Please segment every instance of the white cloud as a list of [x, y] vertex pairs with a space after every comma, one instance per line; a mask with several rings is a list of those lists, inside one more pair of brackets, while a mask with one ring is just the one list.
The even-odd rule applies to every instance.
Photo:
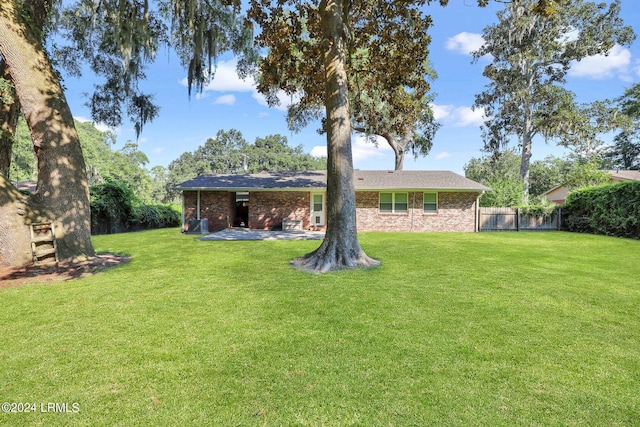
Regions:
[[78, 121], [83, 123], [86, 122], [91, 122], [96, 129], [101, 132], [110, 132], [115, 134], [119, 133], [120, 129], [121, 128], [117, 128], [113, 129], [103, 123], [96, 123], [89, 119], [82, 116], [75, 116], [74, 119]]
[[155, 154], [159, 154], [165, 151], [165, 147], [158, 147], [151, 150], [151, 152]]
[[484, 118], [484, 109], [479, 108], [474, 110], [470, 107], [459, 107], [455, 109], [454, 114], [456, 117], [456, 122], [453, 124], [458, 127], [472, 126], [473, 125], [477, 126], [482, 125]]
[[[291, 96], [282, 91], [279, 91], [277, 96], [279, 101], [278, 105], [271, 107], [277, 110], [282, 111], [287, 111], [288, 106], [296, 102], [301, 98], [297, 95]], [[269, 107], [265, 97], [261, 94], [255, 91], [252, 96], [259, 104], [265, 106]]]
[[213, 103], [215, 104], [222, 105], [234, 105], [236, 101], [236, 97], [232, 94], [227, 94], [229, 95], [224, 95], [219, 97], [215, 99]]
[[574, 77], [579, 77], [600, 80], [614, 77], [618, 73], [624, 80], [628, 79], [628, 74], [631, 62], [631, 52], [619, 45], [615, 45], [611, 50], [608, 55], [601, 54], [588, 57], [578, 62], [573, 62], [568, 74]]
[[481, 48], [484, 43], [484, 40], [481, 34], [475, 33], [462, 32], [452, 37], [448, 38], [445, 46], [447, 50], [455, 51], [462, 54], [471, 55], [475, 51]]
[[358, 135], [352, 138], [352, 153], [354, 161], [362, 161], [374, 157], [381, 157], [393, 151], [384, 138], [380, 137], [376, 137], [376, 143], [369, 142], [366, 136]]
[[[252, 77], [248, 77], [245, 79], [240, 79], [237, 74], [236, 68], [237, 64], [237, 60], [231, 60], [229, 61], [220, 61], [216, 67], [212, 67], [213, 76], [211, 80], [203, 89], [203, 93], [207, 91], [228, 92], [250, 92], [255, 90], [255, 82]], [[178, 82], [184, 86], [188, 86], [188, 80], [186, 77]]]
[[432, 111], [433, 109], [435, 119], [455, 127], [478, 126], [482, 125], [484, 118], [484, 109], [474, 109], [466, 106], [456, 107], [453, 105], [440, 105], [432, 104]]
[[318, 157], [327, 157], [327, 148], [326, 144], [321, 146], [314, 146], [310, 152], [311, 156]]
[[[366, 159], [383, 157], [392, 154], [392, 150], [384, 138], [380, 137], [376, 137], [376, 143], [368, 142], [367, 137], [362, 135], [355, 135], [352, 139], [352, 154], [354, 162], [368, 160]], [[327, 148], [325, 144], [321, 146], [314, 146], [311, 151], [310, 154], [315, 157], [327, 157]]]
[[440, 160], [445, 159], [451, 157], [451, 154], [447, 152], [442, 152], [438, 154], [435, 157], [436, 160]]
[[435, 120], [440, 120], [445, 118], [449, 116], [453, 110], [454, 107], [451, 105], [441, 105], [431, 104], [431, 108], [433, 112]]
[[[242, 80], [237, 74], [236, 68], [237, 64], [237, 60], [230, 60], [228, 61], [220, 61], [213, 70], [214, 74], [210, 82], [204, 86], [202, 94], [196, 94], [196, 99], [200, 99], [208, 96], [206, 92], [218, 92], [227, 93], [231, 92], [242, 93], [251, 93], [253, 98], [262, 106], [269, 107], [264, 96], [256, 91], [256, 81], [250, 76]], [[278, 97], [280, 104], [272, 108], [281, 111], [286, 111], [288, 106], [300, 98], [297, 96], [291, 97], [283, 92], [279, 92]], [[225, 95], [217, 98], [214, 102], [215, 104], [230, 105], [234, 105], [236, 100], [235, 95]], [[188, 80], [186, 77], [178, 82], [184, 86], [188, 86]]]

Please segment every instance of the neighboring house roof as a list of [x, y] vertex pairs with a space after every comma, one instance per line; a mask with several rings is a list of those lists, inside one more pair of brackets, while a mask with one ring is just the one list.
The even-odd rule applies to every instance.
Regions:
[[[326, 188], [326, 171], [302, 171], [300, 172], [264, 172], [257, 174], [234, 175], [230, 174], [202, 175], [180, 184], [175, 187], [181, 190], [220, 190], [229, 191], [290, 190], [309, 190]], [[420, 190], [465, 191], [474, 192], [489, 191], [490, 188], [462, 176], [449, 171], [390, 171], [354, 170], [354, 186], [356, 190]]]
[[[632, 170], [608, 170], [607, 172], [610, 174], [614, 182], [629, 181], [640, 181], [640, 171]], [[565, 189], [565, 185], [559, 185], [552, 188], [541, 194], [545, 196], [555, 192], [560, 189]]]
[[569, 190], [563, 185], [558, 185], [548, 190], [543, 193], [542, 192], [542, 196], [546, 196], [557, 191], [557, 190], [564, 189], [567, 191]]
[[634, 170], [608, 170], [609, 173], [614, 181], [640, 181], [640, 171]]

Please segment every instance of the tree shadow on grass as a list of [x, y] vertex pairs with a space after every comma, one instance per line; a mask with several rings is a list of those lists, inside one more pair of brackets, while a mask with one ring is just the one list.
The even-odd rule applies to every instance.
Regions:
[[30, 264], [25, 266], [12, 268], [10, 267], [0, 269], [0, 288], [9, 287], [20, 286], [27, 283], [44, 283], [66, 281], [83, 277], [87, 277], [109, 268], [128, 263], [132, 258], [126, 255], [103, 253], [84, 261], [78, 262], [71, 262], [67, 261], [54, 264], [42, 265]]

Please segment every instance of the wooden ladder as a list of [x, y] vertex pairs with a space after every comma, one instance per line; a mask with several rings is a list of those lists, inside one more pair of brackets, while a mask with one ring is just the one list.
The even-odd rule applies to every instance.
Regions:
[[32, 255], [34, 264], [45, 263], [58, 263], [57, 242], [55, 236], [55, 231], [53, 223], [33, 223], [30, 228], [31, 232], [31, 241]]

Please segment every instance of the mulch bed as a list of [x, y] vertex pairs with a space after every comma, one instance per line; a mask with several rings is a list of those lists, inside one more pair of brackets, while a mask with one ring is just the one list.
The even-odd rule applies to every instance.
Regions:
[[32, 264], [16, 268], [0, 268], [0, 288], [18, 286], [28, 283], [39, 282], [57, 282], [70, 280], [82, 277], [86, 277], [114, 266], [129, 262], [131, 258], [125, 255], [105, 254], [100, 254], [88, 260], [81, 262], [61, 262], [56, 265], [34, 265]]

